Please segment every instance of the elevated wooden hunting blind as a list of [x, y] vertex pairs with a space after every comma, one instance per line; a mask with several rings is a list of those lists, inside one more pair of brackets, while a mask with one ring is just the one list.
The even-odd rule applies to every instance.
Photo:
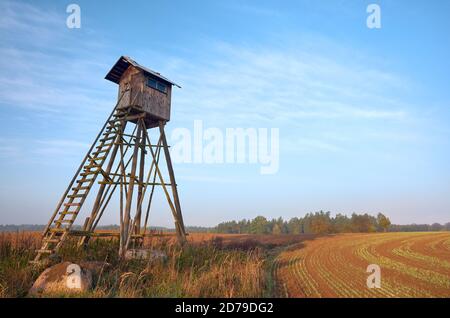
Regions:
[[149, 115], [145, 119], [148, 127], [153, 127], [157, 126], [160, 120], [169, 121], [170, 117], [171, 100], [172, 86], [181, 87], [158, 73], [140, 65], [129, 57], [122, 56], [108, 73], [105, 78], [119, 85], [119, 97], [123, 94], [125, 94], [118, 107], [121, 108], [132, 106], [137, 111], [143, 111]]
[[[79, 246], [85, 246], [92, 236], [118, 236], [120, 243], [119, 254], [123, 257], [130, 245], [140, 245], [145, 237], [158, 234], [148, 232], [148, 222], [155, 186], [161, 186], [163, 190], [174, 219], [177, 238], [180, 243], [185, 242], [186, 236], [176, 182], [164, 129], [165, 125], [170, 119], [172, 86], [179, 86], [158, 73], [140, 65], [129, 57], [121, 56], [108, 73], [105, 78], [119, 85], [118, 100], [113, 110], [88, 151], [53, 213], [43, 233], [42, 245], [33, 261], [39, 262], [43, 256], [56, 253], [68, 236], [79, 236]], [[120, 216], [120, 233], [97, 231], [95, 230], [113, 196], [119, 192], [120, 202], [119, 208], [115, 208]], [[74, 230], [72, 227], [96, 181], [97, 186], [91, 210], [84, 222], [81, 230]], [[166, 162], [169, 182], [165, 181], [160, 166], [161, 149]], [[158, 127], [159, 137], [155, 145], [151, 142], [148, 129]], [[150, 162], [149, 167], [145, 164], [149, 156]], [[131, 128], [132, 132], [127, 132], [125, 128]], [[143, 203], [147, 203], [146, 210]]]

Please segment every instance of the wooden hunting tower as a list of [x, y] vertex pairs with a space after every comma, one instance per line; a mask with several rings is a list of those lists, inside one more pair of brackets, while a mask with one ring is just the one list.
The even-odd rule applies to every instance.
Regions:
[[[173, 215], [178, 242], [185, 243], [186, 236], [176, 182], [164, 129], [165, 125], [170, 119], [172, 87], [177, 85], [160, 74], [140, 65], [129, 57], [121, 56], [104, 78], [119, 85], [118, 100], [113, 110], [83, 160], [58, 204], [43, 233], [42, 246], [38, 251], [34, 261], [38, 263], [44, 255], [56, 253], [68, 236], [79, 236], [79, 246], [85, 246], [92, 236], [118, 236], [120, 243], [119, 253], [122, 258], [130, 245], [140, 245], [146, 236], [162, 235], [147, 232], [148, 218], [156, 185], [161, 186]], [[119, 192], [120, 206], [114, 208], [120, 216], [120, 232], [94, 232], [115, 192]], [[97, 191], [81, 230], [73, 230], [72, 226], [80, 212], [91, 190]], [[169, 182], [165, 182], [160, 166], [161, 149], [165, 158]], [[152, 144], [148, 130], [158, 127], [159, 137], [156, 144]], [[146, 169], [146, 160], [150, 156], [150, 167]], [[145, 211], [145, 222], [141, 221]], [[95, 185], [98, 175], [100, 179]], [[147, 207], [143, 209], [145, 202]], [[135, 203], [133, 208], [133, 198]]]
[[122, 94], [126, 94], [119, 104], [118, 108], [123, 108], [131, 106], [137, 111], [143, 111], [148, 114], [145, 119], [148, 128], [157, 126], [160, 120], [166, 121], [170, 121], [171, 94], [173, 85], [180, 87], [160, 74], [140, 65], [128, 57], [122, 56], [116, 63], [105, 78], [119, 85], [119, 98]]

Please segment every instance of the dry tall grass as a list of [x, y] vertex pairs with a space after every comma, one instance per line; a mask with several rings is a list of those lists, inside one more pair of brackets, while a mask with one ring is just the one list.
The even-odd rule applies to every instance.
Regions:
[[[211, 239], [181, 248], [169, 240], [147, 240], [146, 247], [164, 251], [168, 257], [163, 261], [122, 261], [117, 258], [117, 241], [113, 240], [98, 239], [91, 242], [87, 250], [77, 249], [74, 241], [70, 242], [60, 252], [62, 260], [74, 262], [85, 260], [108, 261], [112, 266], [94, 277], [95, 288], [90, 292], [79, 296], [88, 297], [259, 297], [268, 295], [268, 285], [266, 281], [265, 256], [265, 251], [258, 247], [250, 247], [245, 244], [231, 248], [222, 246], [220, 239]], [[39, 245], [39, 234], [26, 233], [0, 233], [0, 297], [24, 297], [41, 270], [28, 266], [28, 261], [32, 259], [34, 249]]]

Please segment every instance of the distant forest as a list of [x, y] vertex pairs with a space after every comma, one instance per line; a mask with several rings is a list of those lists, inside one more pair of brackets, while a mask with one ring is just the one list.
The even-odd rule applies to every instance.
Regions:
[[[380, 212], [377, 216], [372, 216], [368, 214], [358, 214], [354, 213], [349, 217], [342, 214], [338, 214], [332, 218], [330, 212], [321, 212], [309, 213], [302, 217], [294, 217], [287, 221], [282, 218], [274, 219], [269, 220], [262, 216], [258, 216], [250, 220], [245, 219], [238, 221], [230, 221], [221, 223], [214, 227], [186, 226], [187, 232], [229, 233], [240, 234], [311, 234], [344, 233], [395, 232], [413, 232], [436, 231], [450, 231], [450, 222], [443, 224], [435, 223], [431, 224], [417, 224], [401, 225], [391, 224], [390, 219]], [[43, 231], [44, 225], [25, 225], [0, 225], [0, 232], [31, 231]], [[107, 230], [119, 230], [119, 225], [105, 225], [97, 227], [98, 229]], [[162, 227], [152, 227], [149, 229], [173, 233], [174, 229]], [[80, 226], [74, 226], [73, 229], [80, 229]]]
[[[0, 223], [0, 232], [9, 232], [26, 231], [30, 231], [39, 232], [44, 230], [45, 225], [35, 224], [23, 224], [17, 225], [13, 224], [1, 225]], [[188, 226], [185, 229], [189, 232], [214, 232], [214, 228], [210, 227]], [[103, 225], [96, 228], [100, 230], [118, 231], [120, 227], [117, 225]], [[167, 232], [175, 232], [175, 229], [163, 227], [153, 226], [147, 228], [150, 230], [160, 231]], [[77, 225], [73, 225], [72, 229], [77, 230], [82, 230], [81, 226]]]
[[309, 213], [304, 216], [299, 218], [295, 217], [286, 222], [281, 218], [269, 220], [262, 216], [259, 216], [251, 220], [232, 221], [220, 223], [215, 229], [215, 232], [222, 233], [230, 233], [271, 234], [316, 234], [339, 233], [351, 233], [388, 232], [439, 231], [450, 231], [450, 222], [443, 225], [436, 223], [430, 225], [426, 224], [392, 225], [389, 218], [380, 212], [376, 217], [368, 214], [358, 214], [354, 213], [349, 217], [342, 214], [338, 214], [332, 218], [329, 212], [320, 211], [315, 213]]

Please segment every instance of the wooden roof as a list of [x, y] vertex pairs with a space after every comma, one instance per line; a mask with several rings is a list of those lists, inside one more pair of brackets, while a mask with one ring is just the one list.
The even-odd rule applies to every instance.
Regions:
[[149, 74], [169, 84], [174, 85], [180, 88], [182, 87], [171, 81], [163, 76], [159, 73], [140, 65], [137, 62], [126, 56], [121, 56], [112, 68], [105, 77], [105, 79], [109, 80], [117, 84], [119, 84], [120, 79], [123, 74], [128, 68], [129, 66], [133, 66], [143, 71], [144, 73]]

